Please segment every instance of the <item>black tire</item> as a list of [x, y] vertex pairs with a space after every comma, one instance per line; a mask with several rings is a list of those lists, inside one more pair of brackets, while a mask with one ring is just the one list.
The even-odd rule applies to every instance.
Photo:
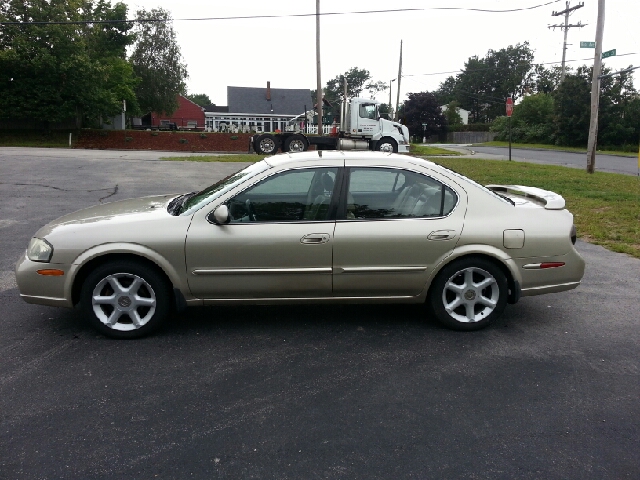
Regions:
[[90, 273], [83, 284], [81, 294], [81, 306], [83, 314], [94, 328], [106, 336], [117, 339], [131, 339], [146, 336], [160, 328], [166, 319], [173, 305], [171, 288], [164, 276], [155, 269], [141, 262], [129, 261], [115, 261], [100, 266]]
[[260, 134], [256, 139], [254, 145], [254, 150], [259, 154], [271, 155], [276, 153], [278, 149], [278, 142], [277, 138], [273, 135], [269, 134]]
[[479, 330], [489, 325], [492, 321], [500, 316], [506, 307], [508, 295], [508, 284], [505, 275], [500, 267], [495, 263], [487, 259], [479, 257], [467, 257], [454, 261], [439, 272], [431, 286], [427, 300], [429, 311], [441, 324], [452, 329], [466, 331]]
[[307, 151], [309, 146], [307, 141], [304, 136], [297, 134], [287, 137], [284, 143], [284, 151], [289, 152], [298, 152]]
[[398, 145], [396, 141], [392, 138], [388, 137], [383, 137], [377, 142], [375, 150], [388, 153], [398, 153]]

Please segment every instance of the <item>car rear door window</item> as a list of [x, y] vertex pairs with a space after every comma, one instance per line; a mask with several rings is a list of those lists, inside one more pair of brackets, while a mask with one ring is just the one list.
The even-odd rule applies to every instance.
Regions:
[[448, 215], [453, 209], [457, 202], [457, 195], [451, 188], [428, 176], [406, 170], [381, 168], [361, 168], [355, 167], [350, 169], [346, 211], [346, 219], [364, 220], [369, 219], [416, 218], [440, 217]]

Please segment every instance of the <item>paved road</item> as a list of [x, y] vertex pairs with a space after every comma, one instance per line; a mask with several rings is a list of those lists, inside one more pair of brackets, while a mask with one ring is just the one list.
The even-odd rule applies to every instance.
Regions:
[[90, 151], [68, 158], [24, 150], [19, 157], [0, 148], [0, 297], [3, 329], [0, 338], [0, 479], [258, 478], [299, 479], [482, 478], [609, 479], [640, 478], [640, 316], [640, 261], [579, 241], [577, 247], [588, 263], [583, 285], [571, 292], [523, 299], [488, 330], [467, 334], [447, 331], [426, 318], [420, 306], [221, 307], [192, 309], [177, 317], [159, 335], [138, 341], [110, 341], [87, 327], [77, 311], [28, 305], [19, 299], [10, 269], [34, 231], [53, 217], [103, 201], [203, 187], [238, 167], [232, 164], [162, 162], [126, 151], [126, 157], [101, 157]]
[[[535, 163], [559, 165], [583, 169], [586, 169], [586, 154], [560, 151], [525, 149], [512, 149], [512, 159], [518, 161], [523, 161]], [[638, 161], [637, 157], [631, 157], [597, 154], [596, 157], [596, 171], [636, 175], [638, 174]], [[508, 147], [492, 147], [470, 146], [464, 148], [474, 152], [479, 156], [499, 159], [504, 160], [508, 160]]]

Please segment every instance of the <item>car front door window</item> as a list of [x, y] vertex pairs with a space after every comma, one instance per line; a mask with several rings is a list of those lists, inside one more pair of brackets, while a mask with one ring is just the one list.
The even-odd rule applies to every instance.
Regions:
[[231, 199], [227, 203], [230, 214], [230, 223], [259, 222], [277, 222], [322, 221], [329, 218], [329, 209], [333, 195], [338, 168], [313, 168], [287, 171], [274, 175], [247, 189]]

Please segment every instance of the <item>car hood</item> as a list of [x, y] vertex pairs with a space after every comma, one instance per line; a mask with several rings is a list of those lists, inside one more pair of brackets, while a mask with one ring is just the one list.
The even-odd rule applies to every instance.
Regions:
[[130, 199], [94, 206], [65, 215], [51, 222], [40, 229], [35, 236], [42, 238], [54, 234], [59, 231], [82, 230], [88, 227], [106, 228], [119, 224], [142, 224], [153, 218], [165, 218], [170, 216], [166, 208], [168, 203], [176, 194], [171, 195], [151, 196], [142, 198]]

